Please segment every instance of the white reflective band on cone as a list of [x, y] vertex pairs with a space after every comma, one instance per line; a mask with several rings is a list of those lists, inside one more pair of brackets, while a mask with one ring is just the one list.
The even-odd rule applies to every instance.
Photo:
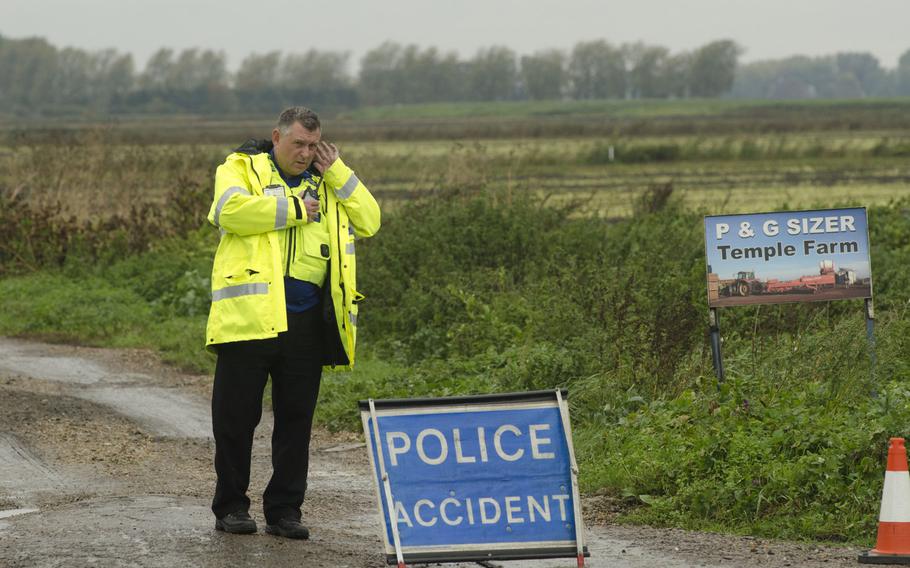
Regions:
[[904, 471], [886, 471], [882, 497], [881, 512], [879, 522], [910, 522], [910, 472]]

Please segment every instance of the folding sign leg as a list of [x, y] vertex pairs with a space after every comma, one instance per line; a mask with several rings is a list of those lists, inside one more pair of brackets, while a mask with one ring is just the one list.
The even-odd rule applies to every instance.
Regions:
[[371, 397], [369, 400], [370, 411], [373, 428], [373, 435], [375, 447], [385, 494], [390, 525], [392, 532], [397, 560], [398, 568], [407, 568], [403, 558], [403, 554], [397, 524], [397, 518], [389, 476], [385, 468], [381, 441], [379, 435], [378, 421], [374, 401]]
[[578, 469], [575, 457], [572, 439], [571, 426], [569, 418], [567, 405], [562, 397], [560, 389], [556, 388], [556, 394], [560, 415], [566, 437], [567, 445], [569, 453], [571, 470], [571, 479], [573, 498], [573, 508], [575, 519], [575, 528], [577, 555], [577, 564], [578, 568], [584, 568], [585, 564], [584, 555], [584, 539], [583, 520], [581, 510], [579, 486], [578, 483]]

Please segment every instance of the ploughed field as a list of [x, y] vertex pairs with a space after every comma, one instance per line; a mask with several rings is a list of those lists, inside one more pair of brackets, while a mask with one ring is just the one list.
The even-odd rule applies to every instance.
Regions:
[[[720, 148], [745, 144], [749, 137], [636, 138], [593, 140], [588, 138], [479, 140], [474, 142], [439, 140], [415, 142], [340, 142], [341, 155], [365, 181], [385, 208], [392, 209], [406, 201], [454, 189], [469, 191], [489, 187], [498, 190], [507, 199], [533, 195], [554, 203], [575, 202], [580, 213], [592, 213], [608, 217], [626, 217], [634, 211], [642, 195], [654, 188], [667, 188], [688, 207], [712, 214], [886, 203], [910, 194], [910, 161], [903, 155], [887, 156], [873, 155], [873, 149], [883, 145], [898, 151], [910, 138], [839, 134], [814, 137], [783, 135], [764, 139], [768, 148], [791, 147], [792, 157], [776, 149], [751, 157], [720, 154]], [[59, 149], [40, 143], [0, 147], [0, 189], [40, 202], [61, 202], [60, 213], [89, 217], [127, 211], [138, 203], [164, 204], [168, 191], [184, 186], [211, 188], [214, 169], [233, 146], [226, 144], [165, 144], [106, 146], [90, 132], [74, 146]], [[662, 148], [681, 148], [688, 152], [665, 157]], [[815, 148], [813, 156], [806, 156], [806, 148]], [[614, 161], [609, 161], [609, 147], [613, 148]], [[619, 161], [630, 154], [635, 161]], [[72, 167], [75, 162], [82, 165], [76, 172]]]
[[[715, 214], [823, 206], [880, 204], [909, 194], [910, 181], [910, 102], [896, 100], [771, 103], [767, 101], [609, 101], [444, 105], [363, 109], [324, 119], [323, 137], [338, 143], [343, 156], [389, 211], [403, 202], [440, 191], [497, 188], [506, 200], [533, 194], [554, 203], [574, 202], [579, 212], [614, 217], [627, 217], [640, 205], [639, 198], [651, 188], [664, 188], [688, 207]], [[62, 124], [49, 119], [39, 122], [0, 122], [0, 189], [43, 202], [60, 202], [60, 213], [89, 217], [127, 211], [137, 203], [164, 203], [168, 191], [181, 186], [210, 188], [215, 167], [231, 149], [250, 137], [266, 137], [271, 129], [271, 117], [219, 121], [200, 117], [131, 118], [111, 122]]]

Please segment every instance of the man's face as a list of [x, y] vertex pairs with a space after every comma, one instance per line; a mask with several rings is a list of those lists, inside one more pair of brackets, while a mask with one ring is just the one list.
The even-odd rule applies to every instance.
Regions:
[[311, 164], [315, 156], [317, 146], [321, 138], [321, 131], [317, 129], [312, 131], [306, 129], [301, 123], [294, 122], [287, 134], [282, 134], [277, 128], [273, 130], [272, 137], [275, 158], [281, 170], [287, 174], [296, 176], [305, 171]]

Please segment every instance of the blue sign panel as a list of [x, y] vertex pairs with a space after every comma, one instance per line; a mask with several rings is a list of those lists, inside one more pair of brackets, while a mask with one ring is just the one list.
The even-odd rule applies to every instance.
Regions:
[[851, 208], [789, 212], [779, 212], [705, 217], [708, 302], [710, 307], [861, 298], [871, 298], [872, 283], [866, 208]]
[[[406, 560], [466, 560], [478, 558], [521, 558], [576, 555], [576, 518], [571, 469], [570, 443], [555, 395], [548, 393], [550, 400], [489, 401], [484, 396], [472, 405], [470, 397], [460, 397], [450, 404], [440, 404], [447, 399], [438, 399], [428, 406], [425, 401], [406, 406], [383, 407], [383, 401], [375, 401], [382, 461], [389, 478], [394, 504], [392, 518], [396, 519], [402, 549]], [[395, 554], [389, 510], [376, 453], [377, 446], [370, 412], [361, 412], [376, 481], [377, 500], [383, 519], [387, 555]]]

